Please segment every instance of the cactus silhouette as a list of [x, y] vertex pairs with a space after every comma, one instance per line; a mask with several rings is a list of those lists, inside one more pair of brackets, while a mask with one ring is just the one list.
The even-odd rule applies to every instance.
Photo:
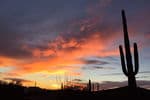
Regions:
[[91, 85], [91, 80], [89, 79], [88, 87], [88, 91], [91, 92], [92, 86], [91, 87], [92, 83]]
[[61, 88], [62, 92], [64, 89], [64, 85], [65, 84], [61, 83]]
[[100, 89], [99, 84], [99, 83], [96, 84], [97, 88], [96, 86], [97, 90], [98, 91], [99, 91], [99, 87]]
[[[128, 35], [127, 24], [126, 19], [125, 12], [126, 11], [122, 10], [122, 21], [123, 25], [124, 37], [125, 53], [126, 54], [124, 54], [123, 50], [122, 46], [120, 44], [119, 48], [121, 61], [123, 73], [128, 77], [128, 87], [131, 89], [136, 89], [137, 86], [136, 83], [135, 75], [138, 73], [139, 67], [139, 63], [138, 52], [137, 45], [138, 44], [134, 43], [134, 67], [133, 69], [132, 58], [130, 47], [130, 44]], [[126, 61], [125, 63], [125, 59], [124, 55], [127, 56], [126, 57]]]
[[95, 86], [96, 86], [94, 82], [92, 85], [92, 91], [95, 91]]
[[36, 86], [34, 87], [37, 87], [37, 83], [36, 80], [34, 85]]

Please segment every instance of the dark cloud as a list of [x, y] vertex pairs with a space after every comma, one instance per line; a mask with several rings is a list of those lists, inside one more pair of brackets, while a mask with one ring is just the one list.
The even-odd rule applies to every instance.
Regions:
[[[112, 28], [108, 26], [110, 25], [106, 25], [106, 26], [101, 22], [100, 21], [104, 18], [99, 18], [98, 16], [98, 18], [93, 15], [93, 17], [89, 18], [88, 14], [86, 17], [78, 19], [75, 19], [75, 23], [74, 21], [71, 21], [68, 25], [69, 28], [66, 29], [62, 35], [65, 39], [68, 39], [73, 38], [77, 40], [78, 42], [82, 43], [82, 42], [86, 43], [87, 39], [88, 39], [92, 36], [96, 35], [100, 37], [98, 38], [103, 38], [103, 39], [105, 42], [108, 41], [109, 38], [108, 35], [111, 37], [111, 32], [113, 31], [115, 34], [116, 28], [112, 29], [110, 29]], [[73, 23], [73, 25], [69, 25], [71, 24]]]
[[[13, 2], [11, 1], [6, 0], [1, 2], [0, 6], [1, 4], [0, 14], [1, 18], [0, 19], [0, 36], [1, 34], [0, 41], [0, 55], [14, 58], [18, 58], [31, 57], [32, 55], [30, 51], [22, 48], [22, 46], [26, 45], [29, 49], [33, 49], [37, 48], [41, 50], [46, 50], [48, 49], [48, 45], [50, 40], [55, 40], [55, 39], [59, 33], [59, 32], [63, 31], [63, 33], [65, 29], [62, 29], [63, 24], [66, 24], [70, 18], [75, 15], [78, 16], [78, 13], [82, 10], [76, 10], [74, 6], [78, 6], [78, 4], [83, 4], [83, 2], [81, 1], [76, 2], [72, 0], [60, 1], [53, 0], [49, 1], [49, 0], [44, 1], [40, 0], [26, 1], [14, 0]], [[71, 50], [76, 48], [75, 47], [69, 47], [65, 49], [67, 50]], [[79, 6], [78, 9], [82, 8], [82, 6]], [[72, 6], [69, 5], [71, 4]]]
[[93, 66], [95, 70], [96, 69], [105, 69], [105, 67], [95, 66]]
[[[5, 56], [21, 58], [19, 57], [29, 57], [32, 55], [30, 51], [21, 48], [22, 45], [26, 45], [31, 49], [37, 48], [41, 50], [45, 50], [50, 49], [55, 50], [52, 48], [48, 47], [48, 43], [49, 44], [59, 36], [63, 38], [67, 44], [72, 38], [76, 40], [78, 45], [83, 43], [84, 41], [86, 44], [87, 39], [93, 35], [95, 31], [100, 33], [98, 35], [102, 38], [104, 38], [104, 42], [108, 40], [115, 35], [118, 31], [119, 21], [116, 21], [119, 16], [115, 13], [114, 12], [119, 12], [116, 10], [114, 10], [110, 13], [106, 14], [106, 10], [108, 6], [113, 7], [119, 3], [115, 2], [114, 2], [110, 0], [105, 0], [107, 1], [101, 0], [95, 0], [91, 1], [89, 0], [85, 1], [79, 0], [73, 1], [75, 0], [66, 0], [62, 1], [54, 0], [49, 1], [49, 0], [42, 1], [42, 0], [25, 1], [15, 0], [11, 1], [7, 0], [2, 0], [1, 3], [1, 9], [2, 13], [0, 13], [1, 18], [0, 19], [0, 36], [1, 34], [0, 43], [0, 50], [1, 48], [0, 54]], [[74, 46], [63, 48], [62, 43], [57, 45], [57, 48], [70, 51], [80, 48], [78, 46]], [[89, 9], [93, 12], [92, 14], [86, 11]], [[99, 10], [96, 10], [100, 8], [104, 8]], [[113, 6], [111, 5], [113, 2], [114, 4]], [[125, 1], [125, 6], [127, 6], [126, 3]], [[113, 11], [114, 14], [112, 14]]]
[[112, 63], [108, 62], [109, 61], [103, 61], [105, 60], [101, 58], [103, 57], [99, 57], [91, 56], [92, 57], [80, 58], [80, 59], [84, 64], [82, 68], [83, 69], [90, 69], [94, 70], [99, 69], [115, 69], [111, 67], [106, 66]]
[[104, 65], [109, 64], [109, 63], [105, 61], [101, 61], [92, 59], [91, 60], [89, 59], [82, 61], [86, 64], [93, 64]]
[[135, 77], [138, 79], [143, 79], [150, 78], [150, 76], [149, 76], [143, 75], [145, 76], [141, 76]]
[[110, 74], [100, 74], [103, 76], [107, 76], [118, 75], [123, 75], [123, 73], [112, 73]]
[[79, 41], [74, 38], [66, 38], [62, 36], [59, 36], [59, 37], [54, 40], [55, 41], [50, 41], [49, 44], [49, 49], [55, 50], [58, 51], [56, 50], [60, 51], [59, 50], [69, 51], [76, 50], [80, 48], [80, 44], [81, 44]]
[[[136, 78], [146, 78], [150, 76], [146, 76], [144, 74], [149, 74], [150, 73], [150, 71], [142, 71], [142, 72], [139, 72], [139, 74], [138, 74], [139, 76], [136, 77]], [[117, 75], [118, 76], [118, 75], [124, 75], [123, 72], [120, 72], [120, 73], [100, 74], [101, 76], [112, 76], [113, 75], [113, 76], [116, 76]], [[144, 75], [144, 76], [143, 75]]]
[[81, 68], [84, 70], [91, 70], [104, 69], [111, 70], [115, 69], [115, 68], [104, 66], [104, 67], [97, 65], [85, 65]]
[[83, 63], [88, 64], [93, 64], [102, 65], [106, 65], [110, 63], [106, 61], [104, 61], [102, 60], [97, 57], [89, 57], [85, 58], [81, 58], [81, 61], [83, 61]]
[[[112, 73], [110, 74], [102, 74], [105, 75], [121, 75], [123, 73]], [[142, 71], [138, 73], [140, 74], [144, 74], [147, 73], [145, 74], [150, 73], [150, 71]]]
[[120, 60], [118, 57], [108, 56], [106, 57], [101, 57], [99, 58], [104, 59], [112, 61], [117, 61], [117, 63], [119, 59]]
[[30, 52], [26, 51], [27, 50], [22, 49], [22, 41], [24, 38], [24, 34], [18, 33], [17, 33], [15, 29], [6, 22], [5, 21], [1, 21], [2, 19], [0, 21], [0, 56], [15, 57], [13, 58], [27, 57], [31, 55]]
[[138, 73], [143, 73], [141, 74], [146, 73], [150, 73], [150, 71], [142, 71]]
[[[1, 48], [0, 55], [15, 58], [26, 58], [26, 57], [30, 58], [32, 55], [31, 50], [38, 49], [43, 51], [48, 49], [52, 49], [54, 52], [57, 48], [57, 50], [61, 50], [70, 51], [78, 49], [82, 43], [87, 41], [87, 39], [94, 35], [94, 32], [98, 32], [100, 31], [99, 35], [103, 37], [103, 38], [107, 38], [106, 37], [105, 33], [110, 33], [105, 31], [110, 29], [109, 28], [106, 24], [106, 26], [101, 22], [102, 18], [101, 17], [102, 13], [98, 14], [98, 18], [95, 14], [91, 16], [86, 12], [87, 6], [87, 4], [89, 4], [92, 2], [88, 0], [86, 1], [79, 1], [81, 0], [76, 1], [70, 0], [60, 1], [54, 0], [50, 1], [48, 0], [44, 1], [38, 0], [34, 1], [18, 1], [20, 0], [9, 1], [9, 4], [7, 0], [1, 3], [1, 6], [3, 13], [0, 13], [1, 16], [0, 21], [0, 50]], [[58, 38], [56, 37], [62, 37], [64, 41], [65, 42], [57, 44], [56, 48], [50, 47], [48, 45], [60, 41], [54, 41]], [[73, 39], [77, 42], [76, 45], [67, 47], [62, 47], [63, 44], [67, 44], [68, 43]], [[22, 46], [26, 45], [30, 50], [24, 49], [23, 50]], [[95, 2], [99, 2], [99, 0], [95, 0], [92, 5], [94, 6]], [[9, 13], [4, 13], [7, 12]]]
[[73, 79], [73, 81], [78, 82], [82, 82], [84, 80], [80, 79]]

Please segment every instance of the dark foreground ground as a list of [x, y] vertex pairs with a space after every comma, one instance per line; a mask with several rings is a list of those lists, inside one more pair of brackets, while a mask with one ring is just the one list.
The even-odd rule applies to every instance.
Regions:
[[[110, 100], [110, 99], [114, 100], [115, 99], [120, 100], [124, 100], [124, 99], [128, 100], [132, 99], [137, 100], [150, 100], [150, 90], [142, 89], [144, 88], [139, 88], [138, 87], [137, 92], [136, 94], [135, 91], [129, 92], [127, 87], [124, 87], [115, 89], [101, 91], [95, 92], [90, 92], [92, 93], [87, 92], [75, 91], [63, 91], [65, 92], [60, 91], [50, 92], [46, 94], [36, 95], [25, 96], [25, 100], [105, 100], [109, 99]], [[131, 92], [135, 92], [133, 93]]]
[[74, 91], [69, 90], [65, 91], [53, 91], [45, 90], [38, 88], [33, 87], [28, 89], [20, 86], [11, 86], [11, 84], [8, 88], [8, 86], [0, 86], [0, 100], [108, 100], [106, 99], [111, 100], [109, 99], [115, 100], [113, 99], [122, 100], [128, 100], [132, 99], [137, 100], [150, 100], [150, 90], [142, 89], [144, 88], [139, 88], [135, 91], [129, 91], [128, 87], [123, 87], [115, 89], [105, 90], [96, 92]]

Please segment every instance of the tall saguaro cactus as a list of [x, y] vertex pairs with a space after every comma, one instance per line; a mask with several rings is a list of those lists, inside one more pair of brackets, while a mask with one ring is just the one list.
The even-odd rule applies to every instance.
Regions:
[[[123, 25], [124, 39], [125, 50], [125, 54], [124, 54], [122, 46], [120, 44], [119, 48], [121, 61], [123, 73], [128, 77], [128, 85], [130, 89], [135, 89], [137, 87], [136, 82], [135, 76], [138, 72], [139, 68], [139, 63], [138, 52], [137, 45], [138, 44], [134, 43], [134, 66], [132, 62], [132, 57], [130, 48], [130, 44], [128, 34], [127, 25], [126, 18], [124, 10], [122, 10], [122, 21]], [[125, 61], [125, 57], [123, 56], [126, 56], [126, 63]]]

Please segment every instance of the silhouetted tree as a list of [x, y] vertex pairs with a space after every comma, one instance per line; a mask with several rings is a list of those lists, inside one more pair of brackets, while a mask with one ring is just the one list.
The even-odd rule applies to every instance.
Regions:
[[[129, 88], [133, 90], [136, 89], [137, 86], [135, 76], [138, 72], [139, 68], [139, 63], [138, 52], [137, 45], [138, 44], [134, 43], [134, 67], [133, 69], [132, 58], [130, 47], [130, 44], [128, 34], [127, 25], [126, 18], [124, 10], [122, 10], [122, 21], [123, 25], [124, 39], [125, 51], [125, 55], [124, 53], [121, 44], [119, 47], [121, 61], [123, 73], [128, 77], [128, 84]], [[124, 54], [126, 57], [126, 61], [125, 63], [125, 59]]]

